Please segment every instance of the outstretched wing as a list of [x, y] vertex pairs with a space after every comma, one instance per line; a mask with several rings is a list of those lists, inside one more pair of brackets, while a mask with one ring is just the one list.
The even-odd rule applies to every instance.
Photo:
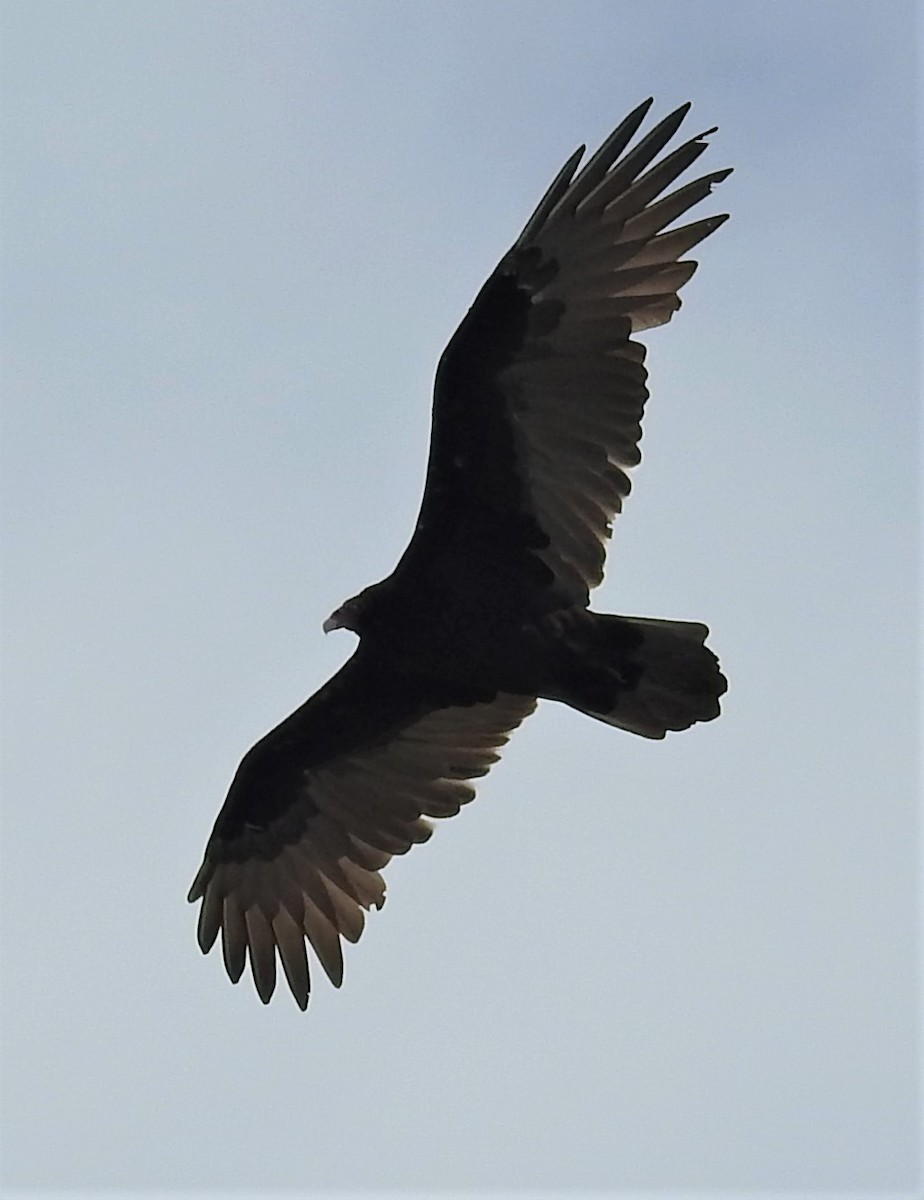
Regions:
[[292, 994], [304, 1010], [311, 987], [305, 941], [306, 937], [335, 987], [342, 982], [341, 937], [355, 943], [363, 930], [365, 910], [384, 904], [385, 886], [379, 872], [391, 857], [430, 837], [432, 830], [425, 818], [452, 816], [475, 795], [467, 780], [486, 774], [513, 729], [534, 709], [536, 700], [521, 696], [434, 692], [432, 684], [386, 675], [370, 665], [360, 650], [322, 690], [252, 748], [241, 763], [208, 844], [203, 863], [189, 892], [189, 901], [201, 900], [197, 937], [203, 953], [210, 951], [220, 931], [225, 967], [233, 982], [239, 981], [248, 957], [259, 998], [268, 1003], [275, 987], [277, 951]]
[[730, 171], [714, 171], [663, 195], [706, 148], [706, 131], [654, 162], [680, 126], [689, 104], [668, 116], [631, 149], [627, 149], [652, 102], [648, 100], [626, 118], [576, 176], [583, 147], [564, 165], [513, 247], [488, 280], [445, 351], [437, 374], [428, 476], [419, 520], [406, 559], [452, 555], [457, 562], [494, 563], [506, 580], [515, 564], [543, 605], [588, 604], [588, 591], [602, 581], [606, 540], [630, 486], [626, 471], [640, 461], [641, 416], [647, 395], [644, 347], [629, 335], [667, 322], [680, 305], [679, 292], [698, 265], [681, 257], [728, 218], [720, 214], [664, 232], [682, 214], [703, 199]]

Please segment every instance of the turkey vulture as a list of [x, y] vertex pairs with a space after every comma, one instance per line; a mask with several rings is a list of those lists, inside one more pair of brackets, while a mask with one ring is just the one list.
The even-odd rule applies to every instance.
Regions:
[[652, 101], [632, 111], [576, 175], [584, 146], [565, 163], [514, 244], [483, 287], [443, 354], [436, 373], [428, 470], [416, 531], [392, 575], [342, 604], [323, 625], [350, 629], [361, 637], [355, 653], [333, 678], [246, 754], [237, 770], [188, 898], [201, 900], [197, 941], [208, 953], [220, 931], [226, 972], [237, 983], [248, 957], [257, 992], [266, 1004], [275, 988], [277, 954], [296, 1002], [304, 1010], [310, 991], [306, 938], [335, 987], [342, 982], [341, 936], [355, 943], [364, 928], [364, 910], [381, 907], [386, 892], [379, 872], [392, 857], [431, 837], [430, 817], [451, 817], [475, 795], [469, 780], [487, 773], [514, 729], [534, 710], [538, 697], [560, 701], [611, 725], [652, 739], [716, 717], [726, 684], [700, 623], [598, 614], [589, 610], [589, 591], [602, 581], [606, 542], [631, 484], [625, 471], [637, 464], [646, 389], [645, 348], [630, 336], [669, 321], [697, 264], [680, 257], [724, 223], [727, 213], [668, 228], [731, 172], [719, 169], [663, 194], [703, 151], [711, 128], [655, 161], [681, 125], [690, 104], [678, 108], [629, 149]]

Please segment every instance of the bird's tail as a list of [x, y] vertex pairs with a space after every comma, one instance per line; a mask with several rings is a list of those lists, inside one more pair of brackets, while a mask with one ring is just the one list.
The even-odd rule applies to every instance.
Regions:
[[686, 729], [696, 722], [712, 720], [720, 714], [719, 698], [727, 689], [727, 681], [720, 671], [717, 657], [703, 644], [709, 630], [701, 623], [593, 614], [595, 622], [595, 663], [616, 683], [603, 705], [598, 702], [590, 706], [570, 700], [573, 706], [602, 721], [648, 738], [663, 738], [667, 732]]

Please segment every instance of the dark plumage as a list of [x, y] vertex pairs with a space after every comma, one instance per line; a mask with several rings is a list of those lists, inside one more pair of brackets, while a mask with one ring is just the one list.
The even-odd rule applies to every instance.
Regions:
[[475, 794], [467, 781], [487, 772], [514, 728], [533, 711], [538, 697], [562, 701], [603, 721], [652, 739], [715, 717], [726, 685], [701, 624], [594, 614], [588, 608], [590, 590], [602, 580], [606, 540], [630, 486], [626, 471], [639, 462], [640, 419], [647, 396], [644, 348], [630, 334], [668, 322], [696, 265], [680, 257], [724, 222], [725, 214], [661, 232], [730, 173], [718, 170], [662, 195], [707, 147], [702, 133], [650, 166], [677, 130], [690, 106], [681, 107], [628, 149], [652, 101], [645, 102], [622, 123], [576, 176], [583, 147], [565, 164], [518, 239], [482, 289], [442, 356], [436, 378], [429, 466], [420, 515], [411, 541], [391, 577], [347, 601], [324, 626], [348, 627], [362, 639], [352, 658], [321, 690], [247, 752], [235, 776], [188, 898], [202, 901], [197, 937], [206, 953], [220, 932], [227, 971], [236, 983], [248, 957], [259, 996], [266, 1003], [275, 987], [277, 952], [297, 1003], [304, 1009], [310, 992], [306, 937], [334, 985], [342, 981], [341, 937], [358, 940], [367, 910], [384, 902], [381, 867], [431, 834], [426, 818], [451, 816]]

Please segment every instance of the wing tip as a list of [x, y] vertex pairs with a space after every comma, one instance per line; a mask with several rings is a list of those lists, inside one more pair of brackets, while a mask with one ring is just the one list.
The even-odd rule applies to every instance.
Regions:
[[207, 862], [203, 862], [190, 887], [187, 896], [187, 903], [194, 903], [204, 896], [206, 888]]

